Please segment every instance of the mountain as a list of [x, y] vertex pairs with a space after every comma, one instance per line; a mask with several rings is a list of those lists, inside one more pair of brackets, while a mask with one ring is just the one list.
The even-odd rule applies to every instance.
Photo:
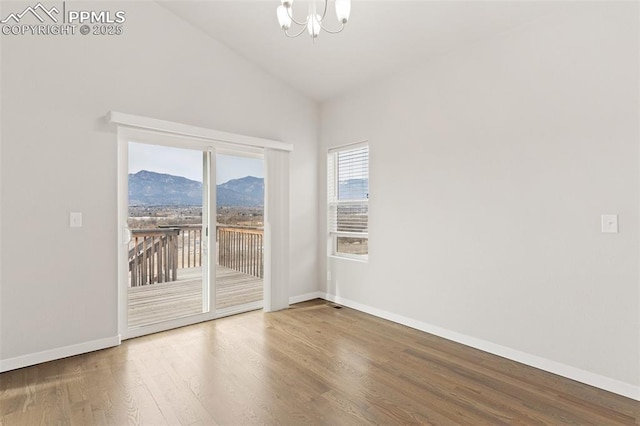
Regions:
[[[159, 173], [143, 170], [133, 174], [128, 174], [129, 190], [129, 205], [136, 206], [197, 206], [202, 204], [202, 183], [179, 176]], [[264, 179], [251, 176], [241, 178], [232, 180], [217, 186], [217, 205], [233, 207], [244, 206], [256, 207], [264, 204]]]
[[151, 205], [155, 206], [162, 205], [182, 206], [191, 205], [202, 205], [202, 183], [182, 177], [142, 170], [134, 174], [129, 174], [128, 178], [129, 186], [129, 205]]
[[264, 179], [250, 176], [231, 180], [223, 184], [217, 185], [217, 206], [247, 206], [256, 207], [264, 205]]

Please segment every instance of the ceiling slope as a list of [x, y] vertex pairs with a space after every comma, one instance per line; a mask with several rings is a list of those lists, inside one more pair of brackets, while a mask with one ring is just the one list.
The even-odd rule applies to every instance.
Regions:
[[[240, 1], [158, 1], [161, 5], [262, 68], [309, 97], [320, 102], [333, 98], [362, 85], [460, 47], [500, 34], [546, 15], [568, 9], [569, 1], [353, 1], [350, 21], [344, 31], [336, 36], [322, 32], [314, 43], [306, 33], [297, 38], [287, 38], [278, 26], [275, 12], [280, 0]], [[299, 0], [294, 3], [294, 11], [299, 20], [305, 19], [306, 2]], [[337, 24], [331, 15], [327, 25]], [[334, 14], [332, 5], [327, 14]]]

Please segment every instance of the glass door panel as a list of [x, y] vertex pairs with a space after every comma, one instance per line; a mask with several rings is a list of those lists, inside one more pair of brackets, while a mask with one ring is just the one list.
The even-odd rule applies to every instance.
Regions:
[[207, 183], [205, 178], [208, 172], [207, 153], [196, 150], [130, 142], [128, 149], [129, 166], [128, 183], [128, 227], [131, 233], [128, 260], [127, 315], [129, 329], [136, 328], [198, 314], [208, 311], [208, 292], [206, 243], [207, 237]]
[[263, 308], [263, 298], [264, 255], [263, 251], [264, 201], [264, 163], [262, 158], [216, 154], [216, 214], [217, 218], [216, 237], [216, 269], [215, 290], [216, 312], [222, 315]]

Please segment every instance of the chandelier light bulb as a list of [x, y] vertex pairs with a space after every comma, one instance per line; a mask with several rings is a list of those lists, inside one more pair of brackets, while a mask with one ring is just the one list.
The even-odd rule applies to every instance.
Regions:
[[338, 21], [342, 23], [342, 24], [346, 24], [349, 18], [351, 9], [351, 0], [335, 0], [335, 6], [336, 14]]
[[290, 18], [289, 13], [285, 6], [282, 5], [277, 8], [277, 17], [281, 28], [286, 31], [290, 28], [292, 21], [291, 16]]
[[307, 23], [307, 27], [309, 34], [310, 35], [314, 38], [315, 38], [319, 35], [321, 28], [321, 16], [317, 14], [311, 14], [308, 16]]

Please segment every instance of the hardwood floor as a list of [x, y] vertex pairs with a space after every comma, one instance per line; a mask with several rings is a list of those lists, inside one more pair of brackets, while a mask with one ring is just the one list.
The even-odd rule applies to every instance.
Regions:
[[257, 311], [126, 341], [121, 346], [0, 374], [0, 425], [122, 425], [299, 424], [461, 424], [476, 425], [524, 424], [637, 425], [640, 418], [640, 403], [347, 308], [336, 309], [325, 301], [316, 300], [292, 306], [290, 310], [267, 314]]

